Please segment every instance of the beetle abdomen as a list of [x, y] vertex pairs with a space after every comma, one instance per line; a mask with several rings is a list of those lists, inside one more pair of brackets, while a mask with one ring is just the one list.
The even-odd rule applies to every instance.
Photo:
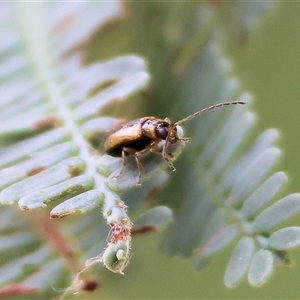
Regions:
[[150, 138], [146, 137], [139, 137], [138, 139], [125, 142], [123, 140], [122, 142], [115, 145], [113, 146], [115, 147], [111, 147], [108, 149], [106, 149], [106, 153], [109, 155], [116, 157], [121, 157], [123, 148], [129, 148], [133, 150], [133, 152], [141, 151], [142, 150], [149, 146], [152, 140]]

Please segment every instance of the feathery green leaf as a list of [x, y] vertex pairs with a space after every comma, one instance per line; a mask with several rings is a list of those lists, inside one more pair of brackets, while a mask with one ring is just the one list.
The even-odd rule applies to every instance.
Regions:
[[[112, 272], [123, 274], [131, 256], [131, 234], [164, 228], [172, 219], [172, 211], [165, 206], [154, 207], [138, 217], [133, 225], [127, 213], [127, 204], [133, 210], [152, 192], [167, 182], [168, 173], [163, 171], [167, 166], [160, 156], [151, 153], [141, 158], [143, 169], [143, 190], [136, 187], [138, 172], [134, 159], [130, 156], [121, 175], [122, 159], [101, 154], [101, 141], [105, 134], [120, 124], [120, 120], [105, 115], [107, 110], [115, 104], [137, 95], [149, 84], [150, 78], [145, 60], [136, 55], [125, 55], [82, 66], [80, 47], [100, 25], [123, 25], [113, 18], [121, 13], [114, 3], [79, 3], [70, 10], [61, 3], [36, 5], [9, 3], [1, 4], [0, 34], [6, 37], [0, 47], [1, 81], [0, 117], [2, 121], [0, 132], [0, 200], [3, 205], [17, 203], [24, 211], [51, 207], [51, 218], [61, 218], [77, 212], [88, 213], [88, 218], [69, 220], [60, 227], [43, 212], [15, 212], [13, 208], [3, 208], [0, 213], [1, 247], [4, 258], [0, 264], [1, 285], [15, 282], [24, 289], [38, 291], [53, 286], [67, 267], [76, 274], [71, 290], [80, 291], [92, 280], [87, 274], [88, 267], [101, 261]], [[248, 105], [220, 109], [202, 116], [188, 124], [184, 124], [186, 135], [192, 138], [186, 148], [184, 142], [171, 145], [168, 150], [174, 160], [183, 152], [185, 161], [176, 162], [177, 172], [172, 175], [172, 183], [165, 186], [161, 199], [167, 194], [162, 203], [174, 207], [174, 222], [163, 238], [163, 248], [172, 254], [195, 255], [195, 260], [202, 262], [215, 253], [233, 244], [234, 249], [225, 273], [224, 281], [226, 286], [233, 287], [247, 274], [250, 285], [260, 286], [271, 273], [282, 251], [299, 244], [299, 227], [278, 227], [299, 212], [297, 194], [289, 195], [274, 203], [279, 192], [288, 180], [284, 172], [272, 173], [281, 152], [275, 144], [278, 134], [276, 130], [268, 130], [261, 134], [248, 149], [245, 144], [254, 139], [251, 135], [256, 117], [250, 110], [252, 95], [239, 90], [237, 80], [231, 77], [230, 64], [223, 56], [213, 23], [214, 11], [208, 7], [201, 6], [188, 10], [194, 21], [179, 28], [186, 20], [180, 2], [177, 7], [178, 18], [161, 18], [164, 28], [175, 28], [167, 38], [156, 29], [162, 24], [155, 22], [148, 27], [157, 33], [145, 41], [143, 26], [133, 18], [125, 24], [139, 29], [143, 34], [139, 37], [139, 31], [132, 31], [132, 40], [138, 37], [138, 41], [128, 53], [147, 52], [154, 82], [151, 96], [157, 100], [155, 107], [161, 115], [164, 103], [170, 109], [168, 116], [176, 116], [175, 121], [211, 104], [226, 101], [245, 101]], [[243, 36], [256, 24], [256, 20], [269, 4], [232, 4], [235, 17], [241, 17], [237, 12], [243, 9], [243, 18], [237, 20], [241, 30], [238, 35]], [[41, 235], [51, 242], [59, 255], [53, 253], [41, 240]], [[7, 250], [17, 247], [19, 252], [6, 260]], [[85, 268], [77, 257], [81, 251], [86, 260]]]

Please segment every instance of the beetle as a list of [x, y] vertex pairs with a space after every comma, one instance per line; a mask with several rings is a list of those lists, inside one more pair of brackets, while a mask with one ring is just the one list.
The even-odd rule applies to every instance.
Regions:
[[[178, 140], [188, 142], [189, 138], [178, 137], [177, 130], [177, 126], [184, 122], [188, 121], [197, 116], [209, 110], [223, 106], [226, 106], [236, 104], [246, 104], [242, 101], [234, 101], [232, 102], [223, 102], [206, 107], [174, 123], [173, 124], [169, 118], [160, 119], [153, 116], [141, 117], [143, 118], [133, 120], [123, 125], [118, 129], [109, 135], [105, 142], [104, 147], [107, 154], [114, 157], [122, 157], [123, 165], [120, 172], [116, 177], [120, 176], [126, 164], [126, 156], [135, 155], [136, 164], [139, 172], [137, 185], [141, 185], [142, 171], [142, 165], [139, 159], [141, 155], [150, 152], [160, 155], [166, 162], [172, 171], [176, 171], [171, 159], [167, 153], [167, 148], [169, 144], [175, 144]], [[163, 139], [165, 142], [161, 151], [158, 151], [158, 145]]]

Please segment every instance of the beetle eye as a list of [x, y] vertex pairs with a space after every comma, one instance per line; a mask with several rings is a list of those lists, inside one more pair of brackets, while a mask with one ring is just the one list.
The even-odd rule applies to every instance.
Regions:
[[158, 124], [156, 128], [156, 135], [160, 138], [164, 140], [167, 138], [168, 132], [167, 128], [165, 127], [163, 123], [159, 124]]

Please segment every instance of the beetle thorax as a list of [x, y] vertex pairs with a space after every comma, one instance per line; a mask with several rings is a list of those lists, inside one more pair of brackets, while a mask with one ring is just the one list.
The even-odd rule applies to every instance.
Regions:
[[163, 140], [168, 140], [168, 143], [172, 143], [171, 144], [175, 143], [178, 139], [177, 133], [177, 129], [176, 125], [172, 124], [169, 118], [165, 118], [164, 120], [160, 119], [152, 118], [144, 122], [142, 126], [142, 134], [154, 140], [160, 139]]
[[156, 139], [158, 138], [156, 133], [156, 129], [158, 125], [160, 122], [154, 119], [148, 119], [142, 126], [142, 133], [146, 136], [152, 139]]

